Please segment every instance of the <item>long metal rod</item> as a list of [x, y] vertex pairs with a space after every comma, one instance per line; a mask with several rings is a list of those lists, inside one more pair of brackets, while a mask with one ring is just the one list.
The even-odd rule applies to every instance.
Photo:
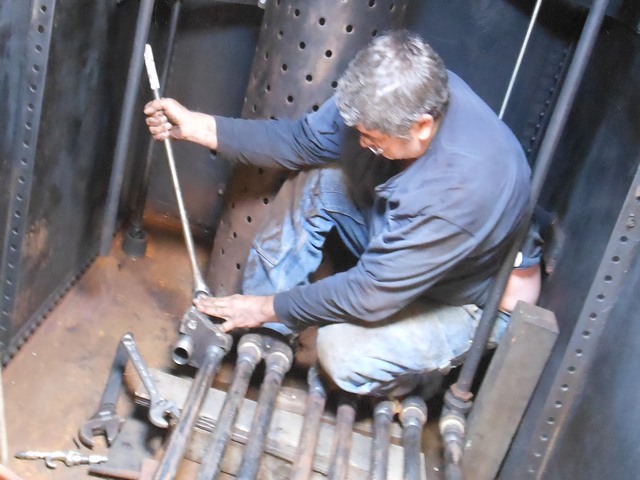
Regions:
[[149, 31], [155, 0], [141, 0], [138, 12], [133, 48], [130, 62], [115, 151], [114, 161], [111, 174], [107, 200], [101, 234], [100, 254], [105, 256], [109, 253], [115, 231], [126, 159], [131, 135], [133, 117], [143, 64], [143, 54]]
[[[589, 59], [604, 16], [608, 0], [600, 0], [594, 4], [588, 16], [583, 31], [576, 49], [576, 53], [569, 69], [546, 133], [541, 145], [533, 173], [529, 211], [524, 223], [528, 225], [534, 208], [537, 203], [560, 138], [570, 111]], [[489, 323], [488, 328], [482, 330], [482, 337], [474, 336], [473, 344], [480, 347], [470, 352], [462, 367], [457, 384], [459, 390], [469, 391], [479, 363], [490, 335], [497, 311], [497, 307], [501, 298], [524, 235], [521, 234], [520, 243], [515, 244], [500, 273], [501, 281], [496, 283], [500, 289], [494, 288], [492, 306], [495, 305], [495, 311], [489, 311], [485, 307], [480, 324], [487, 317], [491, 317], [484, 323]]]
[[242, 462], [236, 476], [238, 480], [256, 480], [263, 449], [275, 407], [276, 399], [285, 374], [289, 370], [291, 363], [291, 357], [287, 357], [281, 351], [271, 353], [265, 358], [266, 372], [261, 388], [256, 408], [250, 429], [250, 435], [245, 447]]
[[328, 480], [346, 480], [348, 476], [349, 460], [351, 449], [354, 423], [356, 414], [356, 403], [355, 398], [350, 395], [345, 394], [341, 399], [336, 414], [336, 428], [334, 434], [331, 459], [331, 465], [327, 475]]
[[290, 474], [291, 480], [308, 480], [311, 476], [313, 468], [313, 462], [323, 415], [327, 397], [327, 393], [323, 384], [316, 366], [313, 366], [309, 369], [307, 379], [308, 379], [309, 391], [306, 402], [304, 414], [304, 419], [296, 453]]
[[370, 462], [369, 480], [387, 480], [389, 450], [391, 438], [391, 425], [395, 413], [394, 408], [394, 402], [388, 400], [384, 400], [377, 403], [374, 408], [374, 414], [373, 437]]
[[218, 478], [221, 471], [221, 465], [241, 402], [244, 398], [257, 363], [261, 360], [263, 354], [261, 338], [255, 334], [247, 334], [241, 338], [237, 349], [238, 354], [233, 381], [227, 393], [224, 403], [204, 454], [202, 462], [197, 475], [197, 480], [209, 480]]
[[[183, 233], [191, 266], [193, 278], [193, 298], [197, 297], [201, 295], [211, 296], [211, 292], [205, 283], [197, 263], [194, 244], [187, 213], [184, 202], [176, 167], [171, 140], [167, 137], [163, 142], [165, 147], [167, 158], [180, 215]], [[156, 100], [160, 100], [159, 88], [160, 86], [150, 45], [147, 44], [144, 53], [144, 58], [153, 95]]]
[[423, 398], [416, 396], [406, 397], [402, 404], [402, 410], [400, 414], [400, 419], [403, 427], [402, 442], [404, 453], [404, 480], [421, 480], [423, 477], [421, 473], [422, 468], [421, 457], [421, 446], [422, 430], [427, 418], [427, 408]]
[[[143, 173], [140, 185], [135, 200], [130, 229], [132, 236], [143, 231], [143, 220], [146, 201], [148, 191], [149, 179], [156, 140], [150, 139], [148, 144]], [[174, 50], [176, 33], [182, 4], [182, 0], [177, 0], [172, 7], [167, 44], [165, 54], [162, 70], [159, 93], [162, 97], [163, 91], [166, 87], [167, 81]]]
[[[489, 294], [489, 299], [485, 307], [470, 350], [462, 367], [458, 380], [446, 394], [444, 412], [450, 411], [451, 416], [456, 416], [459, 412], [464, 424], [465, 409], [469, 408], [470, 390], [487, 341], [490, 335], [498, 309], [499, 302], [503, 294], [517, 254], [524, 236], [524, 228], [529, 224], [533, 210], [537, 203], [560, 139], [570, 112], [604, 18], [609, 0], [596, 0], [590, 10], [578, 43], [574, 57], [569, 68], [548, 127], [535, 163], [533, 174], [530, 201], [529, 206], [520, 235], [503, 264]], [[450, 464], [444, 469], [453, 472], [451, 476], [446, 476], [447, 480], [460, 479], [462, 475], [456, 465]], [[457, 442], [447, 442], [446, 449], [461, 449], [464, 439], [459, 435]], [[445, 451], [445, 460], [459, 458]], [[445, 414], [441, 417], [446, 419], [449, 415]]]
[[194, 427], [197, 417], [218, 369], [225, 354], [224, 350], [217, 346], [210, 346], [207, 351], [201, 366], [198, 370], [182, 409], [179, 421], [171, 434], [163, 457], [154, 475], [152, 480], [173, 480], [184, 455], [188, 439]]
[[499, 118], [502, 119], [511, 96], [512, 90], [521, 66], [522, 60], [526, 51], [534, 25], [535, 25], [542, 1], [543, 0], [537, 0], [530, 20], [529, 25], [512, 74], [499, 114]]

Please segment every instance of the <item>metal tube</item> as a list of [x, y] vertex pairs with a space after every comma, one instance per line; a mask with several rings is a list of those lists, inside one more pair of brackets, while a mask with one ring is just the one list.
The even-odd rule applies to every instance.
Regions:
[[421, 470], [421, 444], [422, 430], [427, 418], [427, 408], [423, 398], [416, 396], [411, 396], [403, 399], [400, 418], [403, 428], [402, 439], [402, 443], [404, 451], [404, 480], [418, 480], [422, 479]]
[[[156, 140], [150, 139], [148, 144], [143, 173], [139, 187], [135, 197], [134, 207], [131, 218], [131, 224], [127, 233], [132, 239], [138, 239], [145, 236], [143, 228], [143, 220], [153, 155]], [[166, 85], [174, 49], [175, 39], [180, 12], [182, 4], [182, 0], [177, 0], [172, 7], [167, 44], [166, 48], [164, 61], [162, 69], [161, 86], [159, 91], [161, 96]]]
[[[534, 208], [537, 202], [569, 113], [589, 59], [609, 0], [601, 0], [595, 2], [590, 11], [577, 47], [574, 59], [571, 63], [564, 83], [537, 158], [533, 174], [529, 209], [523, 228], [528, 226]], [[518, 251], [524, 236], [522, 231], [519, 241], [511, 251], [503, 266], [495, 283], [500, 289], [493, 287], [491, 294], [491, 306], [495, 305], [495, 311], [490, 311], [485, 307], [480, 323], [491, 322], [489, 327], [482, 330], [482, 338], [478, 337], [479, 328], [472, 343], [480, 345], [473, 353], [473, 359], [469, 354], [463, 365], [457, 384], [459, 390], [468, 391], [471, 387], [480, 360], [491, 331], [497, 312], [497, 307], [502, 296]]]
[[120, 196], [124, 175], [124, 168], [129, 145], [133, 115], [136, 104], [136, 99], [139, 88], [143, 62], [143, 54], [149, 31], [155, 0], [141, 0], [138, 12], [134, 42], [129, 68], [116, 145], [114, 161], [111, 175], [101, 237], [100, 254], [105, 256], [109, 253], [114, 235], [119, 205]]
[[351, 451], [353, 427], [356, 414], [356, 400], [353, 396], [345, 394], [340, 400], [336, 415], [336, 428], [334, 434], [331, 459], [332, 457], [331, 465], [327, 475], [328, 480], [346, 480], [348, 475], [350, 451]]
[[378, 402], [375, 406], [374, 411], [373, 437], [369, 475], [369, 480], [386, 480], [388, 469], [388, 460], [391, 435], [391, 426], [394, 415], [395, 415], [394, 402], [387, 400]]
[[529, 42], [530, 36], [536, 21], [542, 2], [542, 0], [537, 0], [532, 15], [529, 25], [512, 74], [498, 117], [502, 119], [509, 101], [514, 84], [516, 79], [525, 53]]
[[256, 480], [260, 461], [275, 406], [276, 399], [284, 376], [291, 366], [293, 356], [290, 348], [283, 342], [279, 342], [278, 349], [269, 353], [265, 359], [266, 373], [261, 388], [256, 408], [250, 429], [250, 435], [245, 447], [242, 462], [236, 476], [238, 480]]
[[[193, 280], [193, 297], [196, 298], [202, 295], [211, 296], [211, 292], [205, 283], [197, 263], [194, 244], [192, 235], [180, 185], [171, 141], [169, 138], [164, 138], [164, 144], [166, 153], [181, 220], [184, 239], [186, 244], [192, 272]], [[144, 57], [150, 84], [153, 95], [156, 100], [160, 99], [159, 89], [160, 83], [157, 74], [152, 50], [150, 45], [146, 45]]]
[[187, 445], [187, 441], [197, 420], [197, 416], [204, 401], [225, 353], [223, 349], [217, 346], [209, 346], [201, 366], [198, 370], [181, 412], [180, 419], [170, 436], [164, 455], [153, 477], [154, 480], [173, 480], [175, 476]]
[[[530, 222], [532, 213], [537, 203], [560, 138], [590, 57], [608, 5], [609, 0], [596, 0], [590, 10], [578, 43], [575, 54], [570, 66], [538, 155], [533, 172], [531, 193], [528, 211], [525, 216], [521, 232], [504, 262], [493, 284], [470, 350], [464, 363], [457, 381], [445, 396], [445, 409], [451, 414], [466, 414], [470, 406], [470, 391], [476, 372], [494, 323], [500, 300], [503, 294], [517, 254], [524, 236], [525, 229]], [[452, 455], [450, 449], [462, 449], [464, 431], [450, 435], [453, 439], [445, 443], [445, 461], [457, 463], [446, 466], [445, 471], [449, 470], [453, 473], [447, 479], [463, 478], [458, 466], [458, 455]]]
[[218, 478], [221, 464], [242, 399], [245, 397], [249, 383], [256, 366], [263, 356], [262, 341], [258, 334], [247, 334], [241, 338], [237, 349], [238, 355], [233, 380], [218, 418], [215, 428], [210, 437], [208, 446], [204, 453], [202, 462], [197, 475], [197, 480], [209, 480]]
[[296, 453], [290, 474], [292, 480], [308, 480], [311, 476], [315, 452], [318, 440], [322, 417], [326, 403], [327, 395], [325, 388], [321, 380], [317, 367], [314, 366], [309, 369], [307, 378], [309, 387], [309, 393], [307, 397], [304, 415], [304, 419]]

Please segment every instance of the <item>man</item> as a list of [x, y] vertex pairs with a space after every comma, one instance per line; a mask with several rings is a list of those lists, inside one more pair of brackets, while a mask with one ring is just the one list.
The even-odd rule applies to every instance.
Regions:
[[[317, 345], [320, 366], [340, 388], [359, 394], [402, 395], [461, 362], [470, 345], [491, 282], [514, 237], [528, 203], [530, 170], [517, 139], [492, 111], [460, 78], [446, 70], [439, 56], [417, 36], [403, 31], [379, 36], [355, 57], [338, 83], [336, 94], [317, 111], [297, 121], [228, 119], [192, 112], [169, 98], [151, 102], [144, 107], [150, 131], [156, 140], [168, 138], [192, 141], [218, 152], [218, 156], [235, 162], [300, 171], [280, 191], [249, 253], [242, 288], [244, 295], [194, 300], [197, 309], [224, 320], [222, 330], [265, 326], [289, 335], [310, 326], [319, 325]], [[498, 341], [508, 321], [508, 310], [520, 299], [536, 302], [540, 271], [534, 258], [511, 280], [491, 340]], [[325, 236], [333, 227], [358, 260], [355, 266], [312, 283], [308, 280], [320, 263]]]

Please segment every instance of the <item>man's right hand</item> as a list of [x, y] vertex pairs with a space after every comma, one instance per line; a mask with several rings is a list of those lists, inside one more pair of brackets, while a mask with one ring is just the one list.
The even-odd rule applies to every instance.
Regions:
[[149, 131], [155, 140], [161, 141], [167, 139], [186, 140], [196, 143], [213, 150], [218, 149], [217, 132], [215, 120], [213, 116], [189, 110], [173, 99], [167, 98], [162, 98], [145, 104], [144, 111]]

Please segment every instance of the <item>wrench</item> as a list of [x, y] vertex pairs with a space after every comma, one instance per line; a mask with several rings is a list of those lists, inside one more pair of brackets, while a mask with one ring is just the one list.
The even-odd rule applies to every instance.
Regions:
[[142, 357], [139, 352], [132, 333], [127, 333], [122, 337], [121, 342], [126, 349], [132, 362], [138, 373], [150, 397], [150, 403], [148, 417], [152, 424], [161, 428], [167, 428], [169, 424], [165, 417], [168, 415], [173, 419], [179, 418], [179, 408], [173, 403], [161, 397], [153, 379]]
[[81, 442], [89, 448], [94, 448], [94, 441], [92, 437], [99, 434], [104, 435], [108, 446], [110, 447], [125, 421], [126, 420], [116, 414], [116, 407], [122, 384], [124, 369], [128, 359], [126, 349], [119, 342], [108, 379], [101, 398], [101, 402], [97, 411], [94, 415], [81, 426], [78, 435]]

